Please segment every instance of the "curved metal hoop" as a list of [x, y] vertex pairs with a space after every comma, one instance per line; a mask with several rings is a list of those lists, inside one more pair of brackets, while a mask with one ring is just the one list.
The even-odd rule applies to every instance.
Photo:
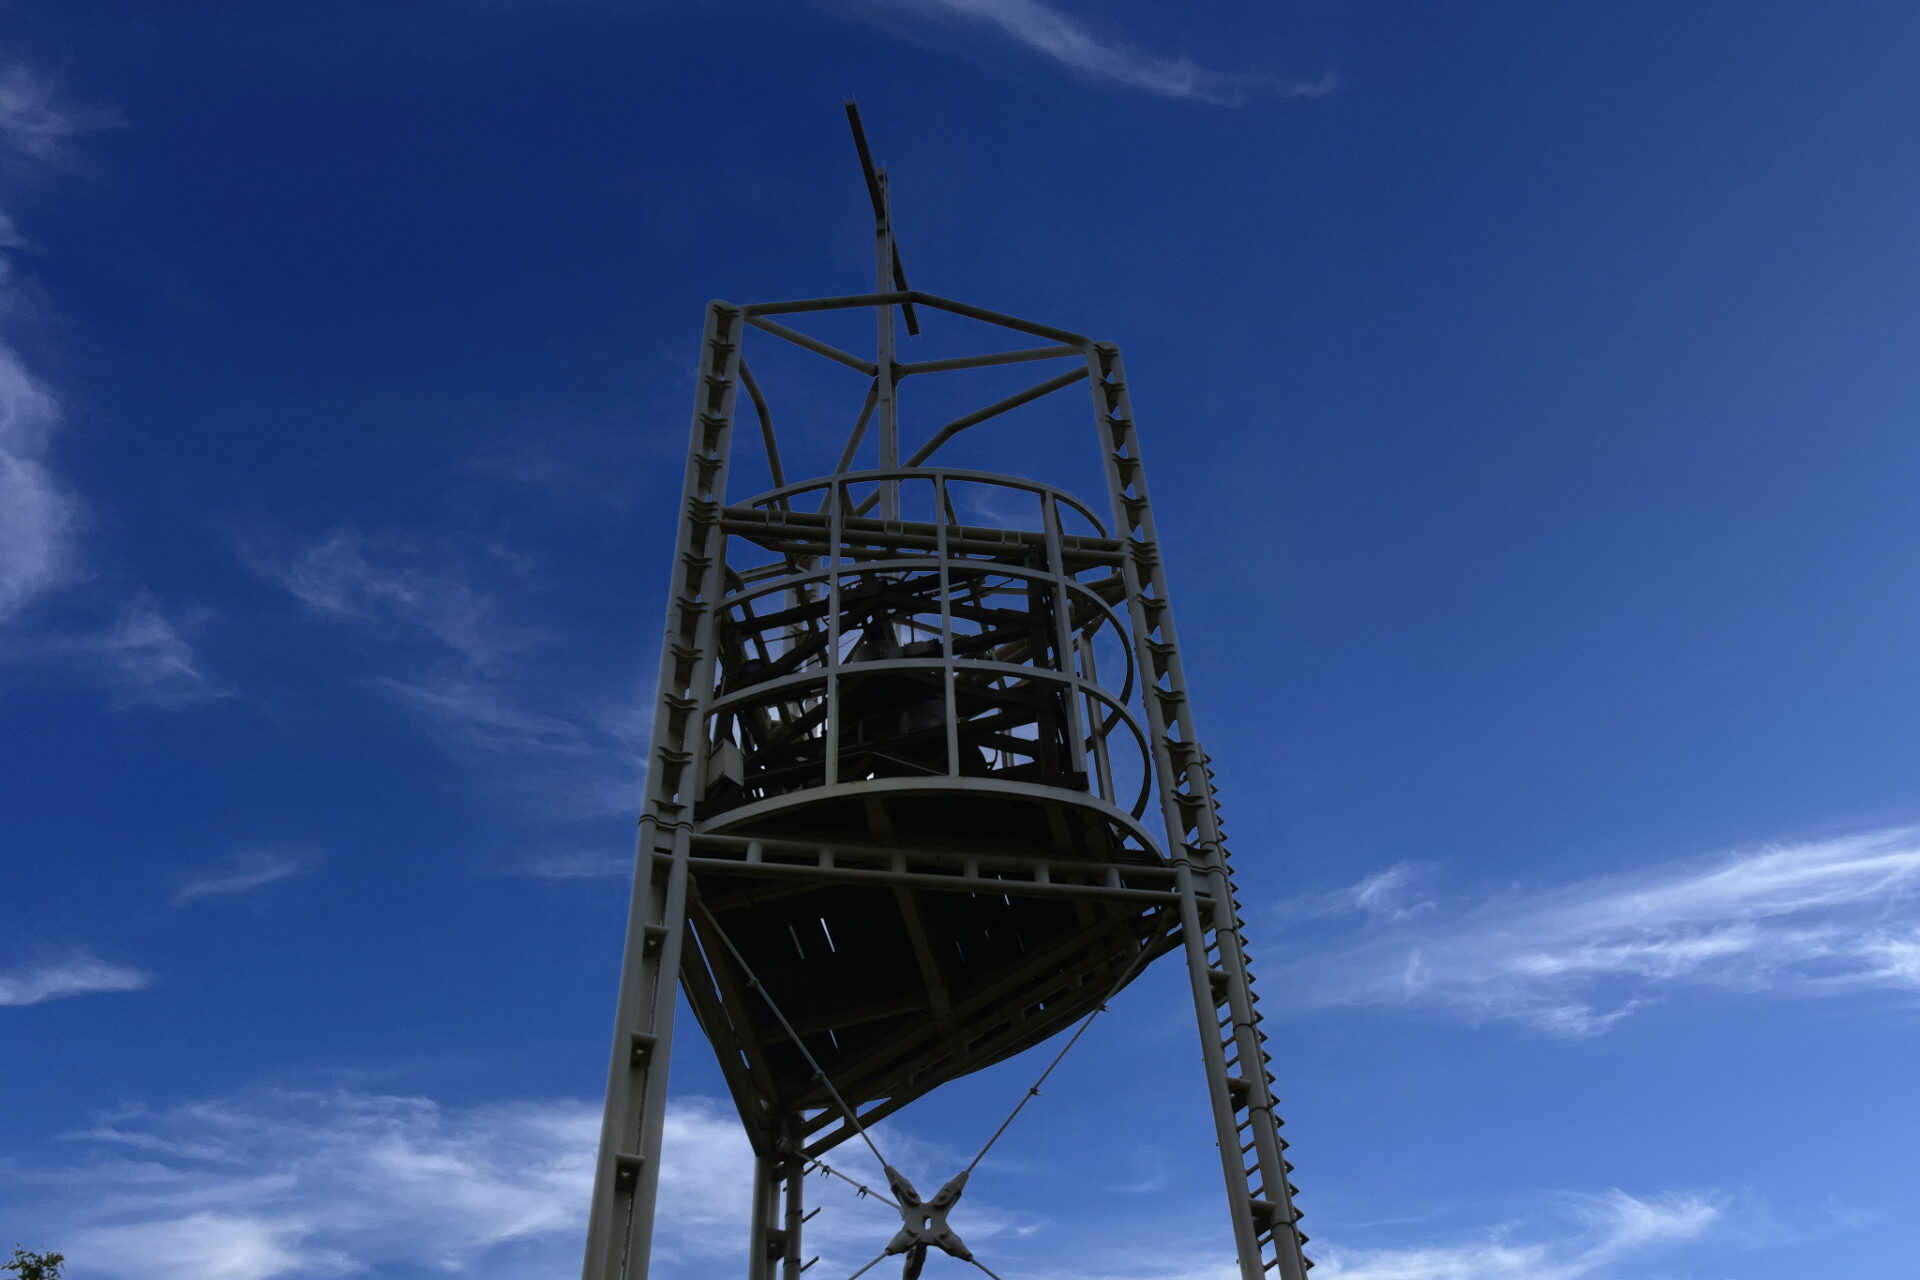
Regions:
[[[894, 671], [916, 673], [941, 672], [943, 679], [951, 681], [959, 670], [981, 671], [1056, 683], [1105, 705], [1107, 716], [1083, 738], [1083, 747], [1092, 751], [1096, 738], [1105, 740], [1116, 725], [1124, 725], [1132, 735], [1141, 759], [1140, 784], [1127, 810], [1136, 819], [1144, 813], [1151, 793], [1150, 754], [1146, 732], [1128, 708], [1104, 688], [1073, 674], [1015, 664], [961, 659], [897, 658], [846, 664], [838, 670], [858, 674]], [[746, 687], [714, 700], [708, 706], [709, 721], [771, 703], [792, 703], [827, 697], [831, 674], [821, 668]], [[924, 774], [924, 778], [958, 778], [990, 784], [993, 778], [957, 773], [957, 762], [950, 761], [945, 772]], [[796, 791], [824, 791], [826, 784], [818, 787], [800, 787]], [[1115, 798], [1100, 796], [1105, 803], [1113, 806]]]
[[931, 775], [919, 778], [891, 778], [867, 779], [773, 795], [740, 806], [699, 824], [702, 832], [723, 832], [752, 824], [774, 813], [828, 799], [843, 799], [890, 793], [921, 795], [943, 793], [972, 796], [990, 793], [1052, 804], [1067, 803], [1102, 816], [1135, 840], [1142, 851], [1155, 852], [1158, 846], [1136, 817], [1097, 797], [1085, 792], [1072, 792], [1039, 784], [947, 775]]
[[[709, 741], [738, 745], [715, 783], [737, 798], [730, 809], [771, 800], [759, 791], [778, 775], [782, 793], [822, 794], [846, 781], [846, 760], [869, 782], [903, 768], [920, 778], [962, 779], [989, 787], [997, 780], [1044, 784], [1062, 795], [1090, 796], [1137, 819], [1150, 803], [1155, 777], [1149, 734], [1128, 706], [1139, 679], [1130, 626], [1112, 604], [1079, 579], [1087, 570], [1117, 565], [1122, 552], [1094, 513], [1065, 491], [1038, 481], [959, 468], [891, 468], [833, 475], [777, 486], [730, 510], [761, 512], [740, 531], [786, 559], [735, 579], [719, 608], [737, 662], [723, 665], [706, 707]], [[952, 482], [993, 486], [1037, 497], [1041, 528], [1033, 532], [961, 525], [947, 491]], [[935, 520], [859, 520], [856, 489], [897, 479], [932, 484]], [[905, 703], [889, 725], [849, 706], [850, 681], [889, 678], [926, 690], [923, 700]], [[1123, 800], [1116, 792], [1114, 736], [1123, 726], [1133, 741], [1121, 771], [1138, 788]], [[1119, 672], [1097, 675], [1092, 650], [1105, 630], [1120, 658]], [[1094, 533], [1068, 537], [1061, 526], [1063, 511], [1074, 512]], [[822, 494], [819, 512], [794, 512], [793, 498]], [[864, 559], [854, 549], [869, 535], [879, 556]], [[971, 770], [965, 750], [981, 753]]]
[[[1003, 575], [1058, 585], [1093, 607], [1112, 626], [1115, 637], [1121, 641], [1120, 649], [1124, 674], [1116, 698], [1124, 706], [1132, 696], [1136, 670], [1126, 622], [1110, 604], [1070, 577], [1024, 566], [1005, 565], [965, 559], [922, 557], [863, 562], [856, 568], [837, 566], [808, 570], [760, 582], [727, 594], [722, 607], [727, 609], [804, 585], [825, 582], [837, 576], [926, 571], [942, 565], [965, 574], [981, 576]], [[1075, 629], [1089, 639], [1099, 631], [1099, 624]], [[866, 665], [861, 660], [842, 658], [837, 665], [844, 667]]]
[[982, 484], [1027, 492], [1070, 508], [1087, 520], [1098, 537], [1108, 537], [1105, 523], [1085, 504], [1063, 489], [1034, 480], [997, 473], [960, 468], [914, 466], [840, 473], [791, 483], [762, 492], [744, 500], [742, 506], [766, 509], [789, 505], [795, 496], [830, 489], [843, 491], [851, 486], [893, 480], [933, 480], [938, 486], [953, 481]]

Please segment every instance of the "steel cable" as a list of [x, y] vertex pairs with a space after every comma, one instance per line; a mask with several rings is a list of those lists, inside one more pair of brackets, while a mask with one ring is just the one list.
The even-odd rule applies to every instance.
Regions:
[[814, 1072], [814, 1078], [818, 1080], [883, 1168], [891, 1167], [860, 1121], [857, 1113], [840, 1094], [821, 1065], [785, 1016], [765, 986], [753, 971], [737, 947], [704, 903], [695, 902], [695, 909], [737, 962], [746, 978], [750, 989], [757, 989], [765, 1000], [770, 1011]]
[[965, 1172], [971, 1173], [1033, 1097], [1039, 1096], [1040, 1087], [1074, 1046], [1095, 1019], [1133, 976], [1153, 948], [1149, 944], [1143, 944], [1109, 990], [1086, 1016], [1071, 1036], [968, 1165]]
[[888, 1205], [897, 1211], [901, 1208], [896, 1202], [829, 1165], [824, 1161], [816, 1158], [811, 1161], [810, 1168], [817, 1168], [824, 1173], [838, 1178], [854, 1187], [862, 1198], [871, 1197]]

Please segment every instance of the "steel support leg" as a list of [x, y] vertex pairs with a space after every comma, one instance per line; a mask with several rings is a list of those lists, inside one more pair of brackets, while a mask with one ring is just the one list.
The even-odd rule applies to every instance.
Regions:
[[1212, 1117], [1231, 1205], [1235, 1248], [1243, 1280], [1262, 1280], [1262, 1260], [1253, 1215], [1248, 1204], [1246, 1180], [1239, 1150], [1242, 1141], [1236, 1111], [1233, 1084], [1216, 1020], [1212, 970], [1206, 947], [1206, 932], [1191, 870], [1182, 867], [1180, 908], [1185, 957], [1195, 1006]]
[[757, 1156], [750, 1228], [749, 1280], [796, 1280], [802, 1269], [801, 1234], [806, 1215], [804, 1209], [805, 1160], [799, 1153], [800, 1131], [790, 1117], [777, 1126], [779, 1149]]
[[582, 1280], [646, 1280], [666, 1109], [667, 1066], [686, 928], [691, 850], [688, 822], [703, 770], [706, 736], [701, 712], [712, 687], [714, 614], [722, 592], [723, 536], [717, 515], [724, 502], [739, 358], [739, 311], [717, 301], [708, 307], [693, 414], [679, 534], [676, 542], [640, 833], [603, 1128], [593, 1188]]
[[668, 1068], [680, 962], [685, 937], [688, 837], [683, 829], [669, 836], [673, 858], [663, 864], [653, 856], [653, 843], [661, 834], [650, 821], [643, 822], [636, 891], [633, 897], [608, 1093], [590, 1213], [588, 1247], [583, 1272], [584, 1280], [645, 1280], [651, 1238], [665, 1116]]
[[785, 1250], [782, 1261], [781, 1280], [797, 1280], [806, 1265], [802, 1261], [802, 1226], [810, 1215], [805, 1212], [804, 1199], [806, 1162], [798, 1153], [799, 1136], [796, 1129], [792, 1134], [792, 1154], [787, 1155], [784, 1167], [786, 1227]]
[[775, 1225], [782, 1208], [778, 1156], [762, 1155], [756, 1157], [749, 1230], [748, 1280], [772, 1280], [776, 1262], [784, 1253], [783, 1228]]
[[1285, 1140], [1280, 1137], [1267, 1037], [1260, 1026], [1209, 759], [1196, 733], [1124, 370], [1118, 350], [1106, 343], [1089, 349], [1089, 374], [1102, 435], [1115, 531], [1127, 549], [1122, 564], [1137, 663], [1142, 676], [1156, 781], [1167, 825], [1168, 854], [1180, 868], [1182, 926], [1234, 1229], [1242, 1280], [1262, 1280], [1272, 1271], [1282, 1280], [1303, 1280], [1312, 1263], [1306, 1258]]

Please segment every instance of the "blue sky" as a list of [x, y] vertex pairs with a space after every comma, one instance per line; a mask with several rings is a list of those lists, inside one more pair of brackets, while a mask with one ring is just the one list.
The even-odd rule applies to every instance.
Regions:
[[[1218, 763], [1315, 1254], [1330, 1280], [1877, 1280], [1909, 1274], [1920, 1202], [1912, 1065], [1920, 1051], [1919, 547], [1913, 518], [1920, 404], [1920, 12], [1901, 4], [1332, 5], [853, 0], [764, 3], [53, 4], [21, 0], [0, 17], [0, 1241], [67, 1251], [74, 1280], [569, 1276], [578, 1265], [692, 364], [704, 303], [857, 291], [871, 272], [865, 206], [839, 107], [857, 93], [892, 181], [907, 266], [918, 286], [1118, 340], [1127, 352], [1202, 730]], [[1231, 1257], [1180, 974], [1159, 968], [1119, 999], [977, 1174], [954, 1225], [1009, 1280], [1222, 1280]], [[676, 1054], [661, 1272], [672, 1280], [736, 1267], [746, 1164], [709, 1051], [689, 1033]], [[965, 1158], [1038, 1070], [1022, 1058], [903, 1113], [883, 1134], [924, 1187]], [[817, 1275], [845, 1275], [892, 1232], [873, 1208], [818, 1182]], [[978, 457], [1016, 471], [1066, 448], [1046, 432], [980, 435]]]

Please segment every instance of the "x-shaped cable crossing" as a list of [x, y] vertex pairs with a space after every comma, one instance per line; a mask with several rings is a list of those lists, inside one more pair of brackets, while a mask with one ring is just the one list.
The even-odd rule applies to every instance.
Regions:
[[748, 989], [757, 990], [834, 1103], [880, 1164], [894, 1196], [890, 1199], [816, 1157], [809, 1165], [854, 1187], [862, 1198], [871, 1197], [886, 1203], [901, 1215], [902, 1226], [883, 1251], [853, 1273], [847, 1280], [857, 1280], [887, 1258], [904, 1255], [902, 1280], [918, 1280], [931, 1249], [936, 1249], [970, 1264], [995, 1280], [1002, 1279], [976, 1257], [947, 1221], [974, 1170], [1032, 1098], [1040, 1096], [1040, 1088], [1113, 997], [1126, 985], [1152, 949], [1143, 944], [1098, 1004], [1080, 1022], [1077, 1028], [964, 1170], [941, 1186], [931, 1199], [923, 1200], [911, 1181], [885, 1159], [852, 1106], [848, 1104], [713, 914], [700, 906], [700, 914], [742, 970]]

